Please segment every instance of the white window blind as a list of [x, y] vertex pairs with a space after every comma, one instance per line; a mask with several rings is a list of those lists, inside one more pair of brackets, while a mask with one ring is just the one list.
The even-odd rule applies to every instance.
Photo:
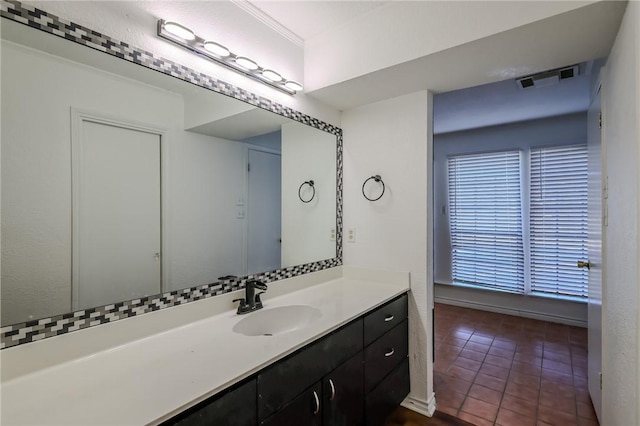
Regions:
[[515, 151], [453, 156], [448, 159], [449, 202], [452, 251], [452, 270], [454, 282], [520, 293], [524, 292], [524, 258], [523, 249], [520, 168], [520, 151]]
[[576, 261], [588, 259], [587, 244], [588, 197], [587, 160], [587, 150], [586, 145], [531, 149], [530, 190], [530, 239], [531, 261], [530, 272], [532, 293], [539, 293], [586, 298], [588, 289], [588, 271], [576, 267]]

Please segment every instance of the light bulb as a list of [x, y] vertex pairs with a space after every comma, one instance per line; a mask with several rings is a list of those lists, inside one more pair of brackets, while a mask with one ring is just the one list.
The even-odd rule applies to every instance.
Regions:
[[168, 32], [176, 36], [185, 40], [189, 40], [190, 41], [195, 39], [196, 37], [193, 31], [186, 27], [182, 25], [175, 22], [165, 22], [164, 29]]
[[226, 57], [230, 56], [231, 52], [230, 53], [229, 49], [222, 45], [212, 41], [205, 41], [204, 44], [204, 48], [208, 51], [220, 57]]
[[283, 85], [287, 88], [294, 91], [299, 91], [303, 90], [303, 86], [299, 83], [295, 81], [289, 80]]
[[282, 76], [276, 72], [272, 70], [263, 70], [262, 73], [263, 77], [270, 81], [275, 82], [279, 82], [283, 80]]
[[248, 58], [244, 57], [237, 57], [235, 60], [236, 64], [243, 68], [244, 68], [251, 71], [257, 70], [259, 68], [258, 64], [254, 61]]

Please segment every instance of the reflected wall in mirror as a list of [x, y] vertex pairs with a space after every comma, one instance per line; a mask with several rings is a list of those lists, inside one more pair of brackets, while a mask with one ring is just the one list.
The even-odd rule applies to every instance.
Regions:
[[[340, 203], [339, 186], [340, 129], [328, 132], [48, 34], [3, 18], [2, 47], [2, 326], [19, 323], [72, 311], [213, 283], [226, 276], [246, 276], [316, 262], [315, 266], [289, 271], [289, 276], [340, 264], [339, 230], [336, 205]], [[298, 197], [299, 184], [312, 179], [317, 193], [311, 203], [302, 203]], [[238, 289], [245, 280], [237, 279], [217, 293]], [[266, 275], [267, 280], [281, 278], [277, 271]]]

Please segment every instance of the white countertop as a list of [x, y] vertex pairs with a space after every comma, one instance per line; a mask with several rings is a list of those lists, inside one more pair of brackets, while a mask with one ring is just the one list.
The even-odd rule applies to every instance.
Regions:
[[229, 311], [119, 346], [3, 381], [1, 389], [1, 424], [6, 425], [132, 425], [157, 424], [252, 374], [310, 342], [408, 290], [408, 281], [378, 282], [357, 277], [358, 279], [342, 278], [309, 287], [264, 301], [265, 309], [286, 305], [305, 304], [318, 308], [322, 313], [321, 318], [301, 329], [273, 336], [246, 336], [232, 332], [233, 326], [245, 317]]

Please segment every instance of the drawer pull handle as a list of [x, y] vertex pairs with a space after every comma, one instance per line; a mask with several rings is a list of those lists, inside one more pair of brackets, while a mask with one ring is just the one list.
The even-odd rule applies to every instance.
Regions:
[[313, 393], [315, 406], [313, 413], [314, 415], [318, 414], [318, 413], [320, 409], [320, 403], [318, 395], [315, 390]]
[[331, 394], [329, 400], [332, 401], [334, 400], [336, 392], [335, 391], [334, 383], [333, 383], [332, 379], [329, 379], [329, 383], [331, 388]]
[[393, 355], [395, 353], [395, 349], [393, 348], [391, 348], [391, 350], [383, 355], [386, 357], [389, 357]]
[[387, 322], [392, 321], [394, 319], [394, 315], [389, 315], [385, 317], [384, 321]]

